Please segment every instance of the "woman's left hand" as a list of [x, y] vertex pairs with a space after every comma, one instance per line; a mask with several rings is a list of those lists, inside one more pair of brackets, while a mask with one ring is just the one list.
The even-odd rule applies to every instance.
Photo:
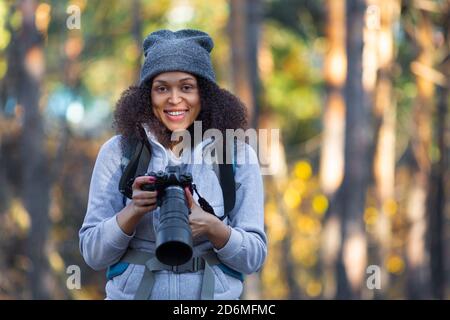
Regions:
[[214, 223], [214, 219], [219, 220], [215, 216], [205, 211], [195, 202], [191, 193], [187, 186], [185, 189], [186, 198], [188, 203], [188, 207], [190, 208], [191, 212], [189, 216], [190, 227], [191, 227], [193, 238], [195, 239], [205, 235], [208, 236], [210, 229], [211, 225]]
[[200, 206], [196, 204], [191, 193], [186, 186], [185, 192], [188, 205], [191, 210], [191, 214], [189, 216], [190, 227], [191, 227], [193, 238], [195, 239], [204, 235], [206, 236], [216, 249], [221, 249], [228, 241], [230, 237], [231, 233], [231, 229], [218, 218], [210, 213], [204, 211]]

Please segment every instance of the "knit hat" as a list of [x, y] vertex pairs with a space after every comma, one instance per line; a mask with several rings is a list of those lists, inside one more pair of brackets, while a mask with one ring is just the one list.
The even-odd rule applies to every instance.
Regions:
[[213, 41], [207, 33], [201, 31], [189, 29], [185, 29], [174, 32], [167, 30], [159, 30], [152, 33], [147, 36], [143, 43], [143, 47], [145, 60], [141, 69], [140, 84], [163, 72], [176, 71], [182, 71], [203, 77], [215, 83], [215, 76], [210, 57], [210, 53], [214, 45]]

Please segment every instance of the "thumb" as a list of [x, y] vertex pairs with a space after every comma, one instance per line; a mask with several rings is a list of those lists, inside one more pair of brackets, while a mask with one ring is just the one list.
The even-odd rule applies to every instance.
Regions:
[[185, 187], [185, 193], [188, 206], [191, 209], [193, 207], [193, 203], [194, 203], [193, 197], [189, 189], [189, 187]]

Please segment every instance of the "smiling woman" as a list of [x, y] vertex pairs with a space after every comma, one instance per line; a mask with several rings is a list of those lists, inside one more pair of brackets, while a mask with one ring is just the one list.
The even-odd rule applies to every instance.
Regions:
[[[87, 213], [80, 231], [80, 248], [86, 262], [95, 270], [108, 268], [106, 291], [106, 299], [238, 299], [243, 289], [243, 275], [258, 271], [263, 265], [267, 252], [267, 241], [264, 228], [263, 184], [256, 154], [252, 148], [243, 142], [236, 142], [236, 165], [233, 171], [229, 171], [235, 190], [221, 187], [222, 178], [210, 163], [185, 163], [173, 157], [171, 136], [173, 132], [187, 129], [193, 138], [193, 121], [202, 121], [202, 134], [209, 129], [217, 129], [224, 134], [227, 129], [246, 129], [247, 125], [245, 108], [236, 96], [217, 86], [209, 55], [213, 47], [212, 39], [205, 32], [194, 30], [181, 30], [176, 32], [161, 30], [148, 35], [143, 44], [145, 57], [139, 85], [128, 88], [119, 99], [114, 116], [114, 124], [119, 134], [105, 143], [100, 150], [92, 176]], [[197, 193], [193, 196], [189, 190], [185, 189], [185, 204], [190, 214], [186, 217], [192, 234], [194, 256], [186, 263], [175, 268], [160, 262], [155, 255], [158, 231], [167, 215], [162, 215], [157, 203], [158, 195], [156, 191], [145, 191], [142, 186], [154, 182], [147, 176], [136, 176], [132, 188], [132, 198], [124, 200], [119, 188], [126, 151], [133, 141], [141, 139], [142, 125], [145, 129], [144, 138], [151, 155], [148, 167], [143, 163], [147, 172], [165, 171], [168, 166], [178, 166], [185, 172], [190, 173], [196, 186]], [[195, 145], [191, 144], [190, 154], [203, 153], [208, 146], [218, 143], [214, 140], [205, 140]], [[234, 207], [225, 209], [224, 191], [228, 190], [235, 195]], [[199, 193], [203, 196], [216, 214], [209, 214], [199, 206]]]
[[185, 130], [194, 122], [200, 112], [201, 107], [198, 87], [196, 78], [184, 72], [166, 72], [155, 77], [153, 81], [151, 96], [154, 114], [170, 131]]

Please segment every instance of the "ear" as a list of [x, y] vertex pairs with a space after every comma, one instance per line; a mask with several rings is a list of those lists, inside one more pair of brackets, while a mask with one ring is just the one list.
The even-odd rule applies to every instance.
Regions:
[[185, 30], [180, 30], [175, 32], [174, 34], [178, 39], [182, 39], [195, 42], [201, 46], [210, 53], [214, 46], [214, 44], [212, 38], [206, 33], [202, 31], [198, 30], [190, 29], [183, 29]]
[[196, 42], [206, 50], [210, 53], [212, 50], [214, 46], [213, 40], [208, 36], [198, 36], [193, 38], [193, 40]]
[[165, 30], [159, 30], [155, 32], [152, 33], [146, 37], [143, 43], [143, 47], [144, 57], [146, 57], [148, 53], [148, 50], [156, 43], [161, 40], [166, 40], [172, 38], [174, 38], [174, 35], [172, 31], [164, 29]]

